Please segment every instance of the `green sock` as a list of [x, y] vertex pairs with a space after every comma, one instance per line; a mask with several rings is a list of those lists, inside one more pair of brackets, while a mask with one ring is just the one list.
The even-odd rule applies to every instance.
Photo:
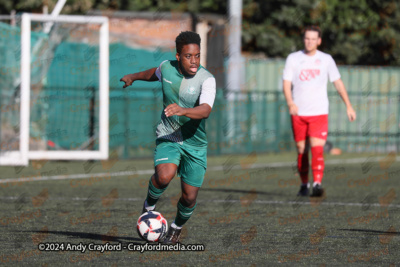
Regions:
[[160, 189], [156, 188], [153, 184], [151, 178], [150, 178], [148, 190], [148, 192], [146, 200], [148, 205], [151, 206], [155, 205], [156, 204], [158, 200], [166, 189], [167, 187]]
[[192, 214], [197, 204], [197, 203], [191, 208], [186, 207], [182, 205], [180, 201], [179, 200], [177, 206], [178, 208], [177, 215], [176, 215], [174, 223], [179, 227], [181, 227], [188, 221]]

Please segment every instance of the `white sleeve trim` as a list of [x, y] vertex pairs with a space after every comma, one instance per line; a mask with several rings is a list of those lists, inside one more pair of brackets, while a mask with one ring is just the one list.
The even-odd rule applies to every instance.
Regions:
[[214, 77], [210, 77], [205, 80], [202, 85], [202, 88], [200, 96], [199, 104], [207, 103], [212, 109], [214, 103], [216, 92], [216, 81]]
[[334, 60], [331, 56], [330, 58], [330, 63], [328, 67], [328, 73], [330, 82], [332, 82], [332, 83], [340, 79], [341, 77], [340, 73]]
[[157, 68], [155, 72], [155, 73], [161, 83], [162, 79], [161, 67], [164, 62], [168, 61], [169, 60], [164, 60], [164, 61], [160, 63], [160, 64]]
[[287, 58], [285, 64], [282, 77], [284, 79], [282, 80], [292, 81], [293, 79], [293, 73], [294, 75], [293, 66], [293, 56], [291, 53]]

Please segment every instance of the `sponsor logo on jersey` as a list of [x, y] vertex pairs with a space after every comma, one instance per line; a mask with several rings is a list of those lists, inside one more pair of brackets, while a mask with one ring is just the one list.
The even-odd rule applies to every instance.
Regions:
[[301, 81], [309, 81], [315, 78], [320, 75], [320, 70], [318, 69], [304, 69], [302, 70], [301, 71], [299, 77]]
[[168, 79], [163, 78], [164, 81], [168, 83], [172, 84], [172, 82], [167, 80]]
[[322, 132], [321, 134], [322, 136], [326, 136], [327, 134], [327, 132]]
[[187, 91], [188, 91], [189, 94], [195, 94], [196, 91], [194, 87], [189, 87]]

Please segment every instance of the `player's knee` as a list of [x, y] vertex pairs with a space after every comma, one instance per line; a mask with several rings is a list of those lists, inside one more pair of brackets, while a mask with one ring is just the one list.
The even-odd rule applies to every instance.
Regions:
[[183, 205], [190, 208], [194, 206], [195, 206], [196, 202], [196, 198], [197, 198], [196, 194], [182, 194], [181, 200], [180, 200]]
[[169, 183], [171, 181], [175, 174], [171, 172], [158, 172], [156, 173], [155, 174], [155, 180], [159, 188], [165, 188]]
[[305, 150], [305, 144], [296, 144], [297, 149], [298, 153], [303, 154]]

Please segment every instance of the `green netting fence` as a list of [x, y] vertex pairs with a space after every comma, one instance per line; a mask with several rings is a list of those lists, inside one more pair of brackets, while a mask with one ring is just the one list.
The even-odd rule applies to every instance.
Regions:
[[[98, 58], [96, 45], [67, 40], [57, 45], [49, 60], [40, 59], [41, 63], [51, 63], [39, 89], [34, 87], [31, 102], [31, 137], [50, 140], [56, 145], [56, 149], [81, 149], [90, 138], [98, 134]], [[272, 152], [293, 151], [295, 147], [292, 136], [290, 119], [281, 87], [281, 74], [283, 61], [259, 61], [248, 61], [245, 67], [249, 91], [233, 93], [230, 101], [227, 100], [225, 91], [218, 89], [213, 111], [207, 121], [206, 126], [209, 144], [209, 155], [232, 154], [247, 154], [251, 152]], [[343, 80], [348, 88], [350, 97], [358, 116], [357, 120], [352, 123], [348, 122], [344, 104], [331, 85], [329, 86], [330, 108], [328, 141], [332, 142], [333, 146], [349, 152], [372, 152], [385, 153], [391, 151], [400, 151], [399, 116], [399, 79], [400, 69], [392, 68], [358, 68], [350, 67], [340, 67]], [[151, 157], [155, 146], [155, 128], [162, 112], [161, 85], [157, 82], [135, 82], [133, 86], [123, 89], [119, 80], [123, 75], [158, 66], [164, 59], [175, 59], [172, 51], [135, 49], [116, 43], [110, 45], [110, 112], [109, 123], [110, 151], [117, 153], [120, 158]], [[7, 40], [0, 38], [0, 83], [2, 111], [1, 115], [2, 137], [5, 132], [5, 123], [10, 122], [12, 130], [18, 128], [17, 106], [15, 94], [19, 71], [19, 28], [0, 23], [0, 34], [10, 36]], [[43, 35], [32, 33], [33, 44], [39, 38], [47, 39]], [[97, 149], [96, 142], [90, 149]], [[15, 136], [15, 132], [10, 131], [9, 135]], [[33, 57], [33, 63], [39, 61]]]
[[[233, 101], [227, 101], [222, 90], [219, 89], [211, 115], [207, 120], [206, 126], [209, 145], [209, 155], [232, 154], [246, 154], [254, 151], [259, 152], [274, 152], [291, 151], [296, 148], [292, 137], [291, 124], [283, 94], [279, 92], [259, 92], [235, 93]], [[398, 102], [400, 96], [396, 94], [366, 95], [350, 93], [350, 97], [357, 103], [365, 103], [364, 110], [357, 113], [357, 120], [351, 123], [348, 121], [345, 107], [337, 93], [333, 92], [330, 95], [330, 108], [328, 141], [332, 142], [334, 146], [349, 152], [370, 152], [385, 153], [391, 151], [400, 151], [400, 135], [398, 131], [400, 112]], [[110, 97], [110, 149], [117, 152], [120, 157], [125, 158], [152, 156], [155, 145], [155, 127], [159, 120], [163, 108], [160, 95], [153, 93], [161, 90], [159, 83], [155, 83], [156, 89], [143, 89], [135, 88], [127, 89], [113, 88]], [[78, 143], [72, 140], [78, 140], [88, 133], [90, 99], [78, 97], [79, 101], [71, 100], [74, 104], [66, 104], [64, 112], [69, 113], [77, 112], [83, 126], [82, 131], [74, 134], [67, 130], [71, 128], [66, 122], [61, 123], [59, 116], [49, 117], [48, 125], [64, 130], [53, 131], [54, 139], [72, 149]], [[61, 111], [63, 107], [55, 103]]]

